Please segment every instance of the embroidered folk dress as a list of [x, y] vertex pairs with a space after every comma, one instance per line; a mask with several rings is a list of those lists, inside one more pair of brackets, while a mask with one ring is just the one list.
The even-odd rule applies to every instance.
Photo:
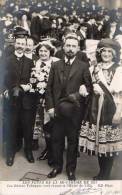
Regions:
[[[81, 149], [81, 151], [86, 152], [91, 155], [96, 154], [100, 156], [118, 154], [122, 149], [122, 127], [121, 123], [122, 117], [122, 67], [119, 67], [115, 64], [111, 64], [110, 68], [104, 69], [102, 68], [104, 64], [100, 63], [98, 65], [99, 68], [97, 74], [99, 81], [97, 83], [94, 74], [94, 68], [90, 66], [90, 71], [92, 76], [93, 86], [93, 90], [94, 92], [96, 86], [100, 91], [100, 95], [93, 92], [91, 104], [88, 119], [88, 121], [84, 121], [81, 127], [79, 140], [79, 144]], [[110, 91], [114, 91], [114, 95], [110, 93], [112, 92]]]

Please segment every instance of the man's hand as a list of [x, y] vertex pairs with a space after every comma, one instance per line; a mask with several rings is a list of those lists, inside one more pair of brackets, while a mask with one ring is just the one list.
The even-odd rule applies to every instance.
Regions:
[[31, 90], [30, 89], [32, 88], [32, 85], [30, 84], [25, 84], [27, 85], [23, 84], [21, 85], [22, 89], [26, 92]]
[[9, 96], [8, 90], [5, 90], [3, 94], [5, 98], [7, 98], [8, 100]]
[[55, 114], [55, 112], [54, 108], [52, 108], [48, 110], [48, 115], [49, 113], [50, 118], [54, 118]]
[[84, 97], [85, 97], [90, 94], [88, 93], [85, 85], [81, 85], [79, 89], [79, 94]]

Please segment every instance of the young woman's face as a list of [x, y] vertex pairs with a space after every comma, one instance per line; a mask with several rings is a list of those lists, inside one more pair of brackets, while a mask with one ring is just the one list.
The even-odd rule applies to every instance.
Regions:
[[50, 51], [44, 46], [42, 46], [39, 50], [39, 56], [42, 61], [48, 61], [50, 57]]
[[101, 53], [101, 57], [103, 62], [112, 62], [113, 58], [113, 52], [111, 48], [103, 48], [102, 52]]

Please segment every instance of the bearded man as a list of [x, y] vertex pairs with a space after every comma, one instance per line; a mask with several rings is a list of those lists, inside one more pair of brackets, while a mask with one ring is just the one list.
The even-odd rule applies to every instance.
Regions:
[[[80, 127], [84, 113], [85, 100], [87, 95], [90, 94], [92, 88], [91, 84], [91, 80], [89, 70], [87, 64], [79, 60], [77, 56], [77, 52], [79, 51], [79, 41], [77, 35], [73, 33], [74, 34], [69, 34], [65, 37], [63, 49], [65, 54], [64, 59], [54, 63], [51, 68], [48, 82], [47, 86], [46, 97], [46, 105], [49, 115], [54, 119], [54, 123], [52, 135], [52, 146], [53, 150], [54, 168], [48, 175], [48, 178], [53, 178], [57, 176], [57, 174], [61, 173], [63, 166], [63, 159], [64, 141], [65, 135], [67, 138], [67, 150], [66, 165], [66, 169], [67, 175], [69, 180], [75, 180], [75, 172], [77, 161], [78, 140], [79, 132]], [[79, 96], [79, 89], [81, 85], [85, 85], [86, 88], [82, 89]]]

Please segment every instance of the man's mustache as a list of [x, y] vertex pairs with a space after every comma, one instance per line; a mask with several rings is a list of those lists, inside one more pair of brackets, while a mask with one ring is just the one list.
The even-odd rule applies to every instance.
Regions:
[[21, 47], [17, 47], [16, 50], [23, 50], [23, 48]]
[[68, 51], [70, 52], [66, 52], [69, 54], [74, 54], [72, 51]]
[[31, 49], [27, 48], [26, 47], [25, 51], [31, 51]]

